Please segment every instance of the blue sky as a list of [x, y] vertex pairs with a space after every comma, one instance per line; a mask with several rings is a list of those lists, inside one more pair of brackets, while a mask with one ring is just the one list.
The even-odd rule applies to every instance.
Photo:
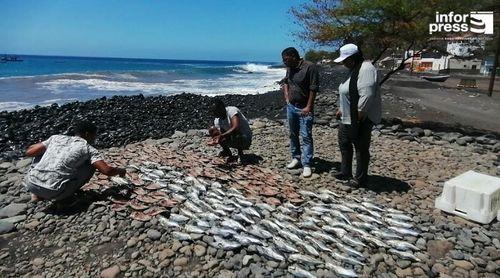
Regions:
[[211, 0], [184, 0], [161, 1], [157, 0], [83, 1], [38, 0], [34, 1], [0, 0], [0, 53], [10, 53], [44, 55], [157, 58], [219, 60], [272, 61], [280, 61], [280, 52], [284, 47], [300, 45], [292, 34], [297, 28], [288, 12], [289, 8], [307, 0]]

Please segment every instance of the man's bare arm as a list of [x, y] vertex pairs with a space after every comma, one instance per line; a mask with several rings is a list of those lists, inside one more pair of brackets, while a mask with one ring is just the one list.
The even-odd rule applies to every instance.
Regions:
[[101, 160], [94, 162], [93, 165], [98, 171], [105, 175], [110, 176], [114, 176], [119, 175], [123, 177], [126, 173], [126, 170], [122, 168], [114, 167], [108, 165], [105, 161]]
[[46, 150], [46, 146], [41, 143], [39, 143], [29, 146], [26, 152], [26, 155], [29, 157], [34, 157], [42, 155]]

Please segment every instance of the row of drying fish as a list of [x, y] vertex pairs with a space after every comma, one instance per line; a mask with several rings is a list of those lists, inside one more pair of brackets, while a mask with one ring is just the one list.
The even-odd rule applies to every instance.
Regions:
[[[310, 273], [300, 266], [307, 265], [311, 266], [322, 265], [340, 275], [355, 277], [357, 272], [345, 266], [364, 266], [369, 258], [362, 252], [367, 248], [387, 248], [388, 252], [404, 259], [419, 261], [412, 251], [419, 251], [416, 246], [404, 240], [404, 236], [418, 236], [411, 217], [398, 210], [383, 208], [367, 201], [354, 198], [348, 200], [327, 189], [321, 189], [316, 193], [304, 190], [297, 193], [310, 200], [300, 205], [294, 205], [288, 202], [276, 207], [269, 204], [249, 201], [239, 190], [218, 183], [187, 176], [171, 168], [154, 165], [135, 167], [140, 173], [140, 178], [146, 182], [153, 182], [160, 185], [162, 190], [180, 203], [177, 207], [176, 213], [171, 213], [168, 218], [159, 215], [159, 223], [172, 230], [172, 237], [182, 241], [190, 241], [193, 234], [205, 234], [213, 236], [214, 241], [209, 244], [216, 249], [233, 250], [253, 245], [261, 255], [271, 260], [295, 263], [289, 269], [290, 274], [308, 278]], [[329, 261], [321, 259], [326, 257]]]

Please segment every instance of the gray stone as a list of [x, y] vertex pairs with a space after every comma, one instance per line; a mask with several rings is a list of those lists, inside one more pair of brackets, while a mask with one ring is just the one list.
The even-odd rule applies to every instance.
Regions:
[[14, 167], [14, 164], [13, 164], [9, 162], [2, 162], [4, 163], [0, 163], [0, 169], [6, 170], [12, 167]]
[[19, 216], [15, 216], [7, 218], [2, 219], [2, 221], [11, 222], [9, 223], [15, 224], [23, 221], [27, 218], [26, 215], [17, 215]]
[[37, 267], [39, 267], [43, 266], [45, 262], [44, 259], [40, 258], [35, 258], [32, 262], [33, 265]]
[[404, 269], [411, 265], [411, 261], [407, 260], [397, 260], [397, 264], [400, 268]]
[[0, 210], [0, 218], [3, 218], [15, 216], [23, 213], [27, 210], [27, 206], [26, 204], [16, 203], [12, 203], [1, 209]]
[[253, 257], [250, 255], [245, 255], [242, 260], [242, 262], [243, 266], [247, 266], [251, 261]]
[[193, 249], [194, 252], [196, 256], [200, 257], [205, 255], [206, 251], [206, 248], [203, 246], [199, 245], [195, 245]]
[[179, 131], [175, 131], [173, 135], [172, 134], [171, 138], [181, 138], [186, 136], [186, 133]]
[[157, 240], [161, 238], [161, 233], [158, 231], [154, 229], [149, 229], [147, 232], [147, 237], [151, 239], [152, 240]]
[[19, 160], [16, 164], [16, 168], [21, 169], [26, 167], [30, 165], [32, 161], [32, 159], [30, 158], [26, 159]]
[[499, 268], [498, 264], [494, 263], [496, 262], [490, 261], [489, 261], [485, 269], [486, 269], [487, 272], [492, 273], [496, 272]]
[[2, 220], [0, 220], [0, 235], [3, 234], [8, 233], [14, 230], [15, 228], [15, 227], [13, 223]]
[[187, 265], [188, 261], [188, 258], [184, 257], [180, 257], [180, 258], [175, 259], [173, 263], [174, 266], [182, 266], [180, 267]]
[[120, 273], [120, 268], [116, 265], [113, 266], [105, 269], [100, 273], [100, 277], [103, 278], [113, 278], [118, 277], [118, 276]]
[[451, 250], [449, 253], [450, 257], [456, 260], [463, 260], [465, 258], [464, 254], [460, 251], [456, 250]]
[[467, 270], [472, 270], [474, 267], [475, 266], [471, 263], [467, 261], [463, 260], [456, 260], [455, 262], [454, 260], [454, 265], [457, 267]]
[[474, 244], [469, 233], [468, 233], [463, 232], [459, 233], [457, 237], [458, 241], [458, 244], [469, 248], [473, 248], [474, 246]]

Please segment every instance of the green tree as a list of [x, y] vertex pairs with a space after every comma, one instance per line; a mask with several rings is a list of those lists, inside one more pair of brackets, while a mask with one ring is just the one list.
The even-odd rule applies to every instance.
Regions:
[[338, 52], [330, 52], [322, 50], [317, 51], [313, 50], [308, 50], [305, 54], [305, 59], [312, 62], [316, 62], [321, 61], [324, 59], [329, 59], [331, 60], [338, 56], [337, 53]]
[[[321, 45], [338, 47], [346, 43], [354, 43], [362, 48], [367, 57], [372, 58], [374, 64], [389, 50], [393, 51], [397, 50], [403, 53], [407, 50], [416, 49], [418, 53], [425, 49], [433, 49], [432, 37], [429, 33], [429, 23], [435, 22], [435, 12], [447, 13], [452, 11], [456, 13], [467, 13], [492, 4], [493, 0], [477, 0], [473, 1], [467, 0], [345, 0], [341, 1], [327, 0], [311, 0], [311, 2], [294, 7], [290, 11], [296, 21], [303, 29], [295, 34], [299, 39]], [[387, 74], [382, 83], [395, 72], [404, 68], [404, 59], [397, 68]]]

